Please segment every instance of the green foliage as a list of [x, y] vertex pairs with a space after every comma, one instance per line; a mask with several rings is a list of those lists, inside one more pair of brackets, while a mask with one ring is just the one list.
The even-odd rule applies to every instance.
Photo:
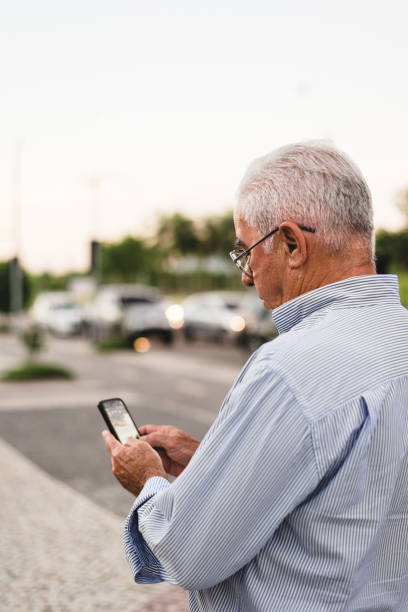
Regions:
[[125, 338], [121, 336], [116, 336], [98, 343], [96, 349], [102, 352], [105, 352], [123, 349], [129, 349], [133, 347], [127, 342]]
[[243, 289], [239, 272], [231, 275], [221, 274], [214, 274], [207, 271], [199, 271], [181, 274], [167, 271], [162, 272], [158, 278], [158, 285], [162, 291], [168, 293], [183, 294], [187, 295], [191, 293], [201, 291], [222, 290], [226, 289], [231, 290], [238, 290]]
[[235, 232], [232, 211], [228, 211], [221, 215], [208, 217], [201, 221], [195, 222], [180, 213], [160, 217], [156, 234], [156, 245], [164, 256], [172, 255], [172, 256], [192, 254], [200, 254], [205, 255], [218, 254], [227, 255], [235, 241]]
[[[0, 312], [9, 313], [10, 311], [10, 271], [11, 261], [0, 262]], [[22, 283], [23, 303], [23, 307], [27, 306], [30, 294], [30, 281], [28, 276], [24, 270], [22, 270]]]
[[62, 291], [66, 289], [67, 282], [69, 278], [70, 274], [58, 275], [53, 274], [49, 272], [45, 272], [38, 275], [30, 275], [30, 280], [32, 289], [34, 294], [45, 291]]
[[140, 238], [127, 237], [118, 243], [104, 244], [102, 254], [102, 282], [139, 282], [155, 285], [164, 290], [189, 291], [224, 288], [232, 288], [240, 283], [239, 273], [232, 281], [231, 275], [215, 274], [197, 270], [190, 273], [171, 272], [172, 264], [185, 255], [193, 255], [204, 257], [217, 254], [227, 257], [235, 241], [235, 231], [231, 211], [215, 217], [210, 217], [197, 222], [180, 213], [160, 217], [154, 239], [149, 242]]
[[150, 283], [154, 281], [157, 265], [158, 255], [156, 251], [147, 245], [143, 239], [127, 236], [120, 242], [108, 244], [104, 244], [102, 250], [102, 264], [101, 268], [102, 278], [104, 282], [145, 282]]
[[52, 364], [48, 364], [30, 361], [18, 368], [8, 371], [3, 377], [3, 381], [14, 382], [22, 382], [34, 380], [55, 379], [72, 379], [73, 375], [72, 372], [65, 368]]
[[201, 233], [201, 252], [207, 254], [215, 254], [228, 255], [229, 251], [232, 249], [235, 242], [235, 231], [232, 211], [228, 211], [222, 215], [209, 217], [204, 220], [203, 227]]
[[376, 249], [377, 257], [387, 260], [388, 268], [391, 266], [408, 270], [408, 228], [395, 232], [391, 232], [384, 230], [378, 230], [376, 237]]
[[[408, 272], [408, 188], [406, 187], [399, 192], [396, 199], [396, 204], [398, 208], [403, 215], [405, 220], [405, 227], [398, 231], [392, 232], [385, 230], [379, 230], [376, 235], [376, 255], [380, 265], [376, 268], [381, 272], [385, 272], [389, 270], [400, 275], [405, 278], [404, 272]], [[404, 283], [403, 279], [401, 286], [401, 290]]]
[[164, 253], [170, 254], [181, 254], [196, 253], [199, 249], [200, 245], [200, 241], [197, 230], [193, 220], [180, 213], [175, 213], [171, 215], [161, 216], [159, 220], [156, 235], [157, 244]]
[[383, 273], [391, 272], [398, 275], [399, 280], [401, 301], [404, 306], [408, 309], [408, 228], [395, 232], [391, 232], [384, 230], [378, 230], [376, 237], [376, 256], [378, 261], [377, 266], [378, 272]]
[[[159, 218], [155, 235], [148, 239], [139, 237], [127, 236], [118, 242], [102, 244], [100, 279], [102, 283], [118, 282], [147, 284], [156, 286], [166, 291], [187, 292], [210, 289], [236, 288], [240, 286], [240, 274], [214, 274], [204, 270], [194, 270], [190, 272], [175, 272], [178, 260], [184, 256], [191, 255], [203, 258], [213, 255], [219, 255], [227, 259], [235, 240], [232, 210], [216, 216], [211, 216], [197, 221], [179, 212], [169, 215], [163, 215]], [[59, 275], [46, 272], [38, 275], [23, 276], [24, 288], [24, 306], [31, 304], [38, 293], [45, 291], [65, 290], [69, 279], [74, 273]], [[0, 310], [9, 311], [9, 263], [2, 263], [0, 267]]]
[[401, 272], [401, 270], [398, 274], [400, 289], [401, 302], [407, 309], [408, 307], [408, 272]]
[[31, 326], [24, 330], [21, 334], [21, 338], [28, 350], [30, 355], [34, 355], [34, 353], [38, 353], [44, 346], [44, 333], [39, 327], [35, 326]]

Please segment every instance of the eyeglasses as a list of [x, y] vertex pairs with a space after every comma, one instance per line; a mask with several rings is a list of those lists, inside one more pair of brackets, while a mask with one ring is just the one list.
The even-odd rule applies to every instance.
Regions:
[[[241, 249], [243, 248], [234, 249], [229, 253], [232, 260], [235, 264], [244, 274], [250, 278], [252, 278], [252, 271], [249, 264], [250, 260], [250, 254], [252, 250], [258, 245], [278, 231], [280, 227], [277, 227], [267, 234], [246, 250]], [[317, 231], [313, 228], [307, 227], [300, 225], [299, 224], [299, 228], [304, 231], [314, 233]]]

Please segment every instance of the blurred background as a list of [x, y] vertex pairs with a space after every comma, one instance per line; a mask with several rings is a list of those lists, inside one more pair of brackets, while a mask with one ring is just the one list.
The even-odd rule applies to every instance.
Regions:
[[[104, 550], [86, 536], [99, 521], [118, 535], [132, 500], [113, 480], [99, 433], [104, 425], [94, 407], [103, 397], [122, 396], [138, 424], [166, 421], [202, 437], [215, 417], [229, 386], [252, 351], [277, 334], [270, 317], [253, 291], [242, 290], [239, 274], [227, 255], [235, 240], [232, 212], [238, 184], [250, 160], [288, 142], [324, 138], [348, 153], [360, 167], [372, 191], [375, 216], [378, 271], [399, 275], [403, 303], [408, 306], [408, 167], [407, 4], [401, 0], [391, 0], [386, 5], [360, 0], [329, 3], [318, 0], [281, 3], [251, 0], [193, 2], [73, 0], [69, 3], [15, 1], [0, 9], [0, 132], [0, 449], [4, 469], [1, 554], [12, 569], [0, 578], [0, 592], [7, 609], [51, 610], [120, 609], [126, 603], [134, 610], [184, 610], [186, 597], [177, 590], [144, 590], [132, 584], [120, 550], [115, 558], [119, 571], [109, 579], [97, 564], [84, 581], [81, 572], [67, 581], [73, 557], [78, 568], [90, 567], [86, 554], [104, 560]], [[71, 509], [84, 504], [71, 514], [73, 531], [84, 536], [82, 547], [64, 539], [58, 523], [63, 496]], [[36, 501], [16, 524], [17, 496]], [[50, 542], [60, 537], [59, 572], [55, 573], [55, 555]], [[21, 533], [30, 525], [31, 550], [28, 558]], [[18, 550], [10, 561], [9, 549]]]

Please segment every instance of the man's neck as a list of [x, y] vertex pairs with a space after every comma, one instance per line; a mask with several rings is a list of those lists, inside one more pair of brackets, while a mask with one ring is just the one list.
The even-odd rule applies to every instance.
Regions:
[[334, 256], [331, 257], [326, 255], [325, 259], [316, 260], [316, 262], [311, 261], [308, 266], [308, 269], [304, 275], [299, 274], [298, 278], [293, 278], [294, 284], [291, 283], [293, 295], [289, 299], [321, 287], [344, 280], [348, 278], [359, 276], [376, 274], [375, 265], [369, 257], [361, 257], [362, 252], [345, 255], [344, 257]]
[[368, 263], [364, 263], [353, 265], [345, 265], [337, 268], [324, 270], [308, 279], [309, 283], [313, 285], [313, 289], [344, 280], [348, 278], [365, 275], [377, 274], [374, 263]]

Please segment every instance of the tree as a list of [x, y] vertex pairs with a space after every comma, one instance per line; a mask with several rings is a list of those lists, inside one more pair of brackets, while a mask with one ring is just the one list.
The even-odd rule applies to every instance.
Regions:
[[201, 249], [204, 254], [214, 254], [227, 255], [233, 247], [235, 240], [235, 231], [232, 211], [226, 211], [223, 215], [207, 217], [204, 221], [201, 236]]
[[61, 291], [66, 290], [66, 286], [70, 275], [68, 274], [59, 275], [48, 272], [43, 272], [36, 275], [30, 275], [30, 281], [34, 295], [42, 291]]
[[391, 263], [398, 268], [408, 269], [408, 228], [395, 232], [391, 232], [384, 230], [379, 230], [376, 235], [376, 254], [380, 262], [387, 261], [388, 265]]
[[399, 192], [396, 199], [396, 203], [397, 207], [400, 211], [404, 217], [405, 227], [408, 227], [408, 187], [406, 187]]
[[104, 244], [102, 248], [102, 279], [105, 281], [119, 281], [126, 282], [145, 281], [150, 282], [156, 271], [157, 265], [157, 256], [153, 249], [146, 244], [144, 240], [128, 236], [118, 243]]
[[170, 254], [177, 254], [184, 255], [190, 253], [194, 253], [199, 250], [200, 242], [196, 228], [193, 220], [180, 213], [173, 213], [175, 214], [160, 217], [156, 234], [157, 244], [161, 250]]

